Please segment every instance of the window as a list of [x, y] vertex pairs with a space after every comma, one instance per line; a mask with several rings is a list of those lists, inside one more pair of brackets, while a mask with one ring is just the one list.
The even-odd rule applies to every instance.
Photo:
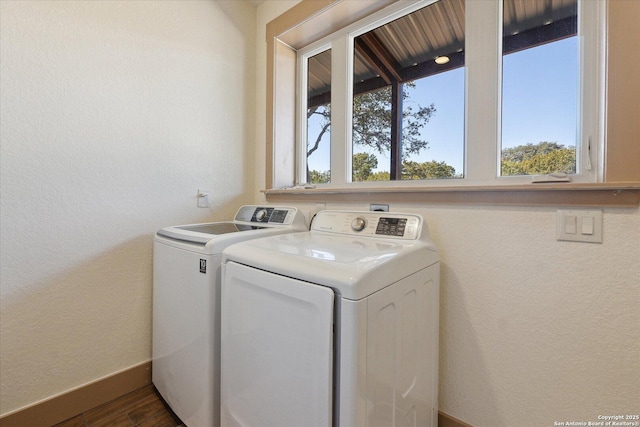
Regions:
[[305, 65], [307, 78], [306, 103], [306, 183], [330, 183], [330, 157], [331, 151], [330, 131], [331, 119], [330, 115], [331, 71], [331, 50], [327, 49], [308, 58]]
[[601, 85], [599, 80], [601, 2], [578, 0], [498, 0], [481, 2], [460, 0], [424, 0], [410, 4], [395, 4], [297, 51], [299, 92], [307, 95], [299, 98], [299, 132], [298, 181], [332, 186], [351, 185], [380, 185], [382, 181], [411, 181], [420, 185], [486, 185], [532, 182], [530, 175], [566, 172], [576, 182], [593, 182], [597, 180], [597, 150], [601, 136]]
[[557, 1], [553, 3], [519, 2], [515, 0], [503, 0], [502, 86], [501, 155], [500, 176], [545, 174], [557, 172], [576, 174], [576, 157], [579, 104], [579, 49], [577, 33], [578, 21], [578, 0]]
[[[354, 53], [352, 135], [352, 181], [375, 181], [453, 178], [462, 176], [464, 113], [464, 0], [440, 0], [354, 38], [353, 49]], [[438, 16], [451, 17], [446, 31], [439, 30], [428, 23], [438, 20]]]

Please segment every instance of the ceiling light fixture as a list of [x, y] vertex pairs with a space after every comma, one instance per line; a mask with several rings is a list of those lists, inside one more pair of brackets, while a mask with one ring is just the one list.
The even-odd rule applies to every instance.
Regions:
[[442, 65], [447, 63], [450, 61], [449, 57], [445, 56], [439, 56], [435, 58], [435, 62], [440, 65]]

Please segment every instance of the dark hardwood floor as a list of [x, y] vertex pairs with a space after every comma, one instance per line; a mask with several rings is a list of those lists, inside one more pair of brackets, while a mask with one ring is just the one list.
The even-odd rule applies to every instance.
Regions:
[[145, 427], [174, 427], [182, 425], [180, 421], [166, 405], [153, 385], [149, 385], [142, 388], [72, 418], [53, 427], [130, 427], [134, 426]]

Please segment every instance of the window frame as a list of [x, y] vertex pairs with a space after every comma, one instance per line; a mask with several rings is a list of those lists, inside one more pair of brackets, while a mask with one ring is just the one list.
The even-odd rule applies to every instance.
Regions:
[[[305, 48], [303, 55], [298, 52], [297, 59], [297, 75], [296, 82], [299, 101], [297, 102], [296, 115], [296, 133], [297, 137], [296, 164], [295, 183], [306, 182], [307, 170], [307, 155], [308, 143], [307, 114], [308, 106], [306, 93], [307, 94], [308, 63], [310, 58], [316, 55], [332, 49], [332, 43], [323, 40], [323, 43], [315, 43]], [[331, 132], [329, 132], [329, 142], [331, 145]], [[330, 150], [331, 156], [334, 151]]]
[[[634, 78], [640, 71], [640, 53], [633, 50], [633, 43], [627, 36], [635, 31], [636, 23], [632, 18], [640, 12], [640, 3], [602, 0], [606, 23], [604, 38], [600, 41], [606, 49], [605, 60], [600, 65], [601, 77], [605, 84], [605, 122], [602, 127], [604, 147], [600, 147], [602, 162], [599, 166], [604, 179], [602, 183], [575, 183], [453, 187], [417, 186], [359, 188], [355, 186], [340, 188], [303, 188], [294, 186], [294, 165], [291, 158], [296, 149], [294, 131], [281, 123], [295, 120], [295, 88], [291, 89], [291, 74], [295, 69], [295, 61], [289, 60], [297, 49], [314, 42], [334, 31], [397, 2], [399, 0], [385, 0], [350, 2], [335, 0], [303, 0], [266, 24], [266, 70], [265, 177], [262, 191], [269, 202], [354, 202], [367, 200], [372, 202], [433, 203], [542, 206], [594, 206], [637, 207], [640, 203], [640, 170], [636, 167], [640, 159], [640, 123], [634, 118], [640, 91], [640, 81]], [[283, 66], [290, 69], [282, 72]]]
[[[332, 93], [332, 97], [331, 158], [331, 183], [314, 184], [319, 187], [339, 188], [347, 186], [443, 186], [510, 185], [532, 182], [530, 176], [500, 176], [501, 139], [502, 53], [502, 27], [503, 1], [481, 2], [466, 2], [465, 25], [465, 52], [464, 177], [427, 180], [397, 180], [353, 183], [351, 171], [352, 148], [351, 123], [352, 97], [341, 95], [353, 92], [353, 70], [354, 39], [359, 36], [387, 23], [434, 3], [437, 0], [421, 0], [410, 4], [395, 4], [347, 26], [297, 51], [298, 61], [298, 95], [299, 105], [297, 119], [298, 137], [296, 184], [306, 183], [306, 100], [307, 74], [306, 63], [309, 57], [327, 49], [332, 49]], [[591, 156], [591, 165], [602, 164], [598, 148], [603, 134], [599, 129], [603, 110], [600, 106], [603, 86], [597, 65], [602, 56], [600, 41], [602, 30], [602, 3], [578, 1], [579, 19], [577, 36], [580, 54], [578, 132], [576, 144], [576, 174], [571, 176], [573, 182], [597, 182], [603, 179], [597, 173], [601, 168], [593, 167], [587, 171], [587, 157]]]

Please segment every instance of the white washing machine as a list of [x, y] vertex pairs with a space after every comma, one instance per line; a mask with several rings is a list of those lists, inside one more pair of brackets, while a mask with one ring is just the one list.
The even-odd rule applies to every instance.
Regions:
[[429, 236], [427, 226], [420, 215], [382, 212], [321, 211], [314, 219], [310, 231], [252, 240], [227, 247], [223, 253], [221, 384], [221, 427], [342, 427], [437, 426], [439, 323], [439, 255]]
[[170, 407], [188, 427], [219, 427], [220, 329], [220, 300], [221, 258], [223, 249], [233, 243], [264, 236], [308, 230], [303, 215], [295, 208], [283, 207], [244, 206], [239, 209], [233, 221], [167, 227], [158, 231], [154, 239], [153, 286], [153, 324], [152, 377], [153, 383]]

